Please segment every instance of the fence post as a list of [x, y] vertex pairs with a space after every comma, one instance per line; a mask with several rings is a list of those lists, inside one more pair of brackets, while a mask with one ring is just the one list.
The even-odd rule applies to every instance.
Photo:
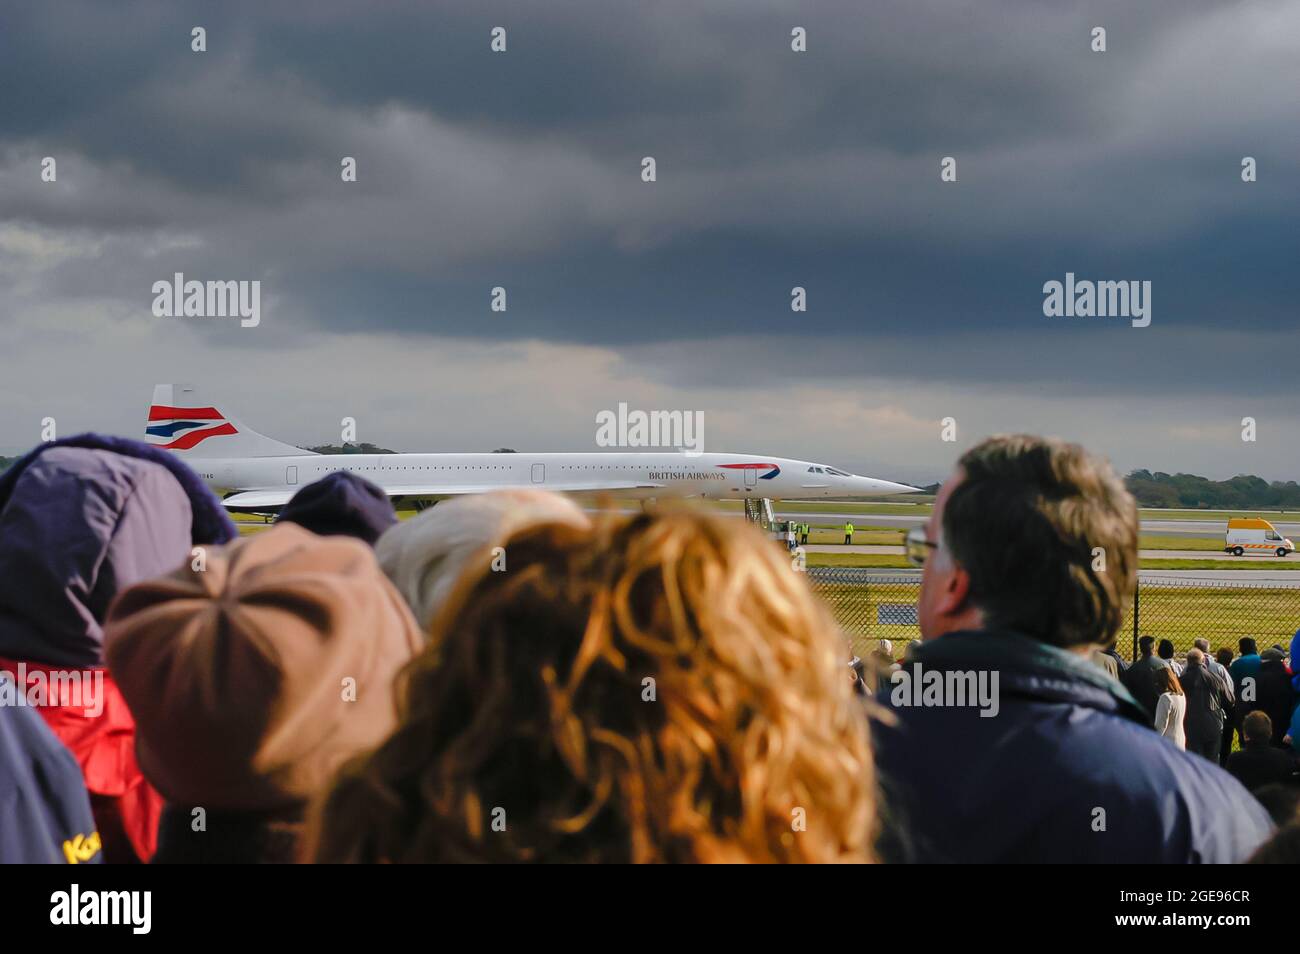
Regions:
[[1131, 654], [1131, 662], [1135, 662], [1138, 657], [1139, 621], [1140, 591], [1141, 583], [1140, 577], [1134, 591], [1133, 616], [1132, 649]]

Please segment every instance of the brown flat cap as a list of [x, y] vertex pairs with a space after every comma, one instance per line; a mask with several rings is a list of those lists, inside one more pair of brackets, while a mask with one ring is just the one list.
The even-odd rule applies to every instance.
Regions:
[[110, 610], [105, 639], [107, 664], [137, 721], [136, 752], [144, 774], [171, 804], [240, 811], [270, 811], [302, 804], [320, 791], [343, 761], [382, 742], [395, 726], [393, 676], [422, 645], [417, 627], [405, 603], [381, 571], [369, 546], [347, 537], [320, 537], [288, 522], [224, 547], [208, 547], [199, 570], [191, 563], [172, 574], [139, 584], [122, 593]]

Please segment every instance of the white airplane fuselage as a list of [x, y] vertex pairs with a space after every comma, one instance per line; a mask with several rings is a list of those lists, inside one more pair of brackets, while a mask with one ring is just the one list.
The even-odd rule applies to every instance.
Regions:
[[[352, 454], [185, 460], [218, 493], [294, 490], [336, 471], [351, 471], [386, 490], [402, 502], [412, 504], [431, 503], [446, 496], [491, 489], [530, 487], [627, 498], [700, 497], [712, 499], [777, 498], [855, 498], [910, 492], [916, 488], [879, 479], [849, 474], [817, 463], [784, 458], [722, 453], [691, 454], [671, 452]], [[611, 489], [600, 485], [615, 482], [637, 485]]]

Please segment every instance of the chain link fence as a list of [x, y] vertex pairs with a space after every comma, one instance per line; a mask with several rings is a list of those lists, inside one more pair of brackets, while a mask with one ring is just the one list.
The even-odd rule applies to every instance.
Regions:
[[[1300, 627], [1300, 572], [1295, 582], [1206, 580], [1185, 578], [1142, 579], [1115, 646], [1123, 656], [1135, 659], [1139, 635], [1171, 640], [1180, 656], [1192, 647], [1194, 638], [1208, 638], [1212, 651], [1226, 645], [1236, 655], [1238, 638], [1253, 637], [1261, 649], [1277, 644], [1287, 651], [1292, 637]], [[894, 659], [902, 657], [909, 642], [920, 638], [916, 607], [920, 583], [919, 575], [886, 576], [870, 569], [837, 567], [808, 567], [805, 572], [812, 587], [831, 607], [855, 654], [865, 660], [882, 638], [891, 641]]]

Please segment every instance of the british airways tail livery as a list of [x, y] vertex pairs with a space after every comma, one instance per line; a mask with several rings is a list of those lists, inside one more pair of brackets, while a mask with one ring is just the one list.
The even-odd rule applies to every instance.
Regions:
[[261, 435], [216, 405], [203, 401], [194, 387], [166, 384], [156, 386], [146, 425], [146, 442], [180, 455], [223, 499], [231, 511], [273, 512], [286, 505], [299, 488], [337, 470], [352, 471], [382, 488], [398, 508], [421, 509], [447, 497], [508, 488], [537, 487], [567, 493], [598, 494], [631, 498], [696, 497], [715, 499], [779, 498], [792, 499], [848, 499], [914, 492], [917, 487], [851, 474], [823, 464], [782, 458], [720, 453], [659, 452], [360, 454], [321, 455]]

